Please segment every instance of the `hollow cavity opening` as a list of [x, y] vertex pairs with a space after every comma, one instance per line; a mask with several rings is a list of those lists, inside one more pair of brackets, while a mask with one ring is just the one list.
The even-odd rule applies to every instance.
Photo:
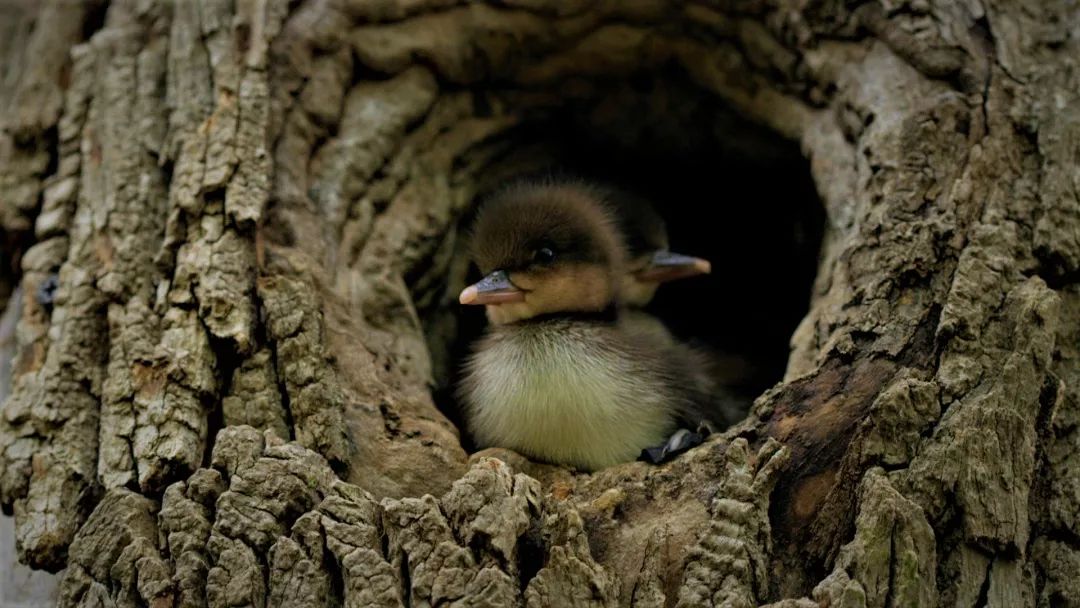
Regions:
[[[826, 218], [799, 145], [738, 115], [715, 98], [674, 74], [641, 74], [614, 83], [588, 83], [597, 94], [563, 99], [558, 106], [530, 110], [523, 125], [510, 135], [499, 163], [485, 171], [486, 182], [478, 185], [477, 203], [507, 179], [521, 176], [554, 175], [595, 180], [647, 198], [666, 221], [672, 251], [706, 258], [712, 262], [712, 274], [664, 284], [646, 310], [663, 320], [677, 337], [706, 345], [720, 358], [720, 384], [747, 403], [783, 377], [788, 358], [790, 336], [808, 308]], [[436, 402], [462, 430], [466, 449], [472, 449], [453, 390], [471, 344], [487, 326], [482, 308], [453, 305], [452, 339], [432, 342], [437, 381]], [[473, 213], [463, 216], [459, 232], [465, 240]], [[477, 271], [469, 266], [465, 282], [479, 279]]]

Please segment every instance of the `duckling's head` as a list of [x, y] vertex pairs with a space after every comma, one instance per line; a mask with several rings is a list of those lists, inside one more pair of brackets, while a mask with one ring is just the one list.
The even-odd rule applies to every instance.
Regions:
[[487, 201], [477, 216], [470, 242], [472, 258], [485, 276], [481, 281], [464, 289], [459, 299], [462, 304], [485, 304], [488, 318], [493, 324], [506, 324], [548, 314], [604, 311], [617, 303], [624, 269], [624, 246], [610, 210], [600, 193], [585, 186], [550, 183], [519, 183], [505, 189]]
[[629, 307], [643, 307], [651, 301], [661, 283], [711, 272], [711, 264], [706, 260], [669, 251], [667, 225], [650, 203], [644, 199], [628, 193], [619, 193], [613, 197], [617, 201], [615, 206], [619, 227], [625, 241], [627, 262], [621, 288], [622, 301]]

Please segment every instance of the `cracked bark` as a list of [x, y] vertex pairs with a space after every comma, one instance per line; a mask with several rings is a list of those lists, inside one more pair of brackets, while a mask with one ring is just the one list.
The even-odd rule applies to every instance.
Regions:
[[[1074, 9], [1065, 2], [679, 2], [237, 1], [84, 3], [6, 3], [0, 19], [0, 216], [5, 254], [17, 255], [0, 288], [21, 298], [11, 390], [0, 426], [0, 503], [15, 514], [19, 557], [38, 568], [65, 569], [59, 599], [63, 606], [400, 606], [404, 605], [859, 606], [961, 605], [1050, 606], [1080, 603], [1080, 392], [1080, 207], [1075, 166], [1080, 131]], [[632, 125], [640, 119], [607, 96], [609, 82], [674, 65], [712, 99], [802, 145], [829, 218], [810, 311], [794, 334], [786, 378], [758, 399], [749, 420], [666, 466], [630, 464], [585, 476], [501, 453], [469, 460], [452, 423], [436, 408], [430, 389], [447, 368], [453, 297], [465, 280], [457, 228], [476, 194], [548, 152], [521, 129], [569, 102], [588, 108], [595, 125]]]

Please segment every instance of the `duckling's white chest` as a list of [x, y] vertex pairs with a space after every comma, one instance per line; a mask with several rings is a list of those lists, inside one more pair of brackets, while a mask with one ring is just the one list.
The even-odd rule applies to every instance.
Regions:
[[604, 342], [603, 332], [559, 331], [554, 329], [543, 332], [520, 332], [487, 337], [469, 363], [463, 390], [472, 434], [481, 447], [507, 447], [534, 458], [593, 470], [636, 459], [642, 449], [660, 444], [674, 428], [671, 409], [662, 387], [643, 363]]

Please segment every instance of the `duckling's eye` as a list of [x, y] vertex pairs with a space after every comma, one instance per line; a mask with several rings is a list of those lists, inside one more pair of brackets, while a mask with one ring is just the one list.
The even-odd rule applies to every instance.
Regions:
[[555, 259], [555, 254], [549, 247], [543, 247], [535, 251], [533, 255], [533, 262], [540, 264], [551, 264]]

